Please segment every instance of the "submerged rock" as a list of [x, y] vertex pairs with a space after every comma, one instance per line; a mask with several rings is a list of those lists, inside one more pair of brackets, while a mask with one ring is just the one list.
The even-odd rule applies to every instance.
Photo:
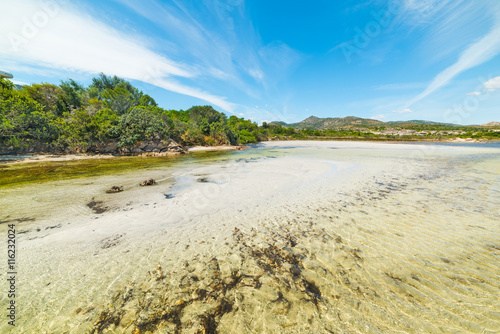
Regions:
[[149, 178], [145, 180], [140, 183], [140, 186], [146, 186], [155, 185], [156, 183], [155, 179]]
[[112, 186], [110, 189], [106, 190], [106, 193], [113, 193], [122, 192], [123, 190], [123, 186]]

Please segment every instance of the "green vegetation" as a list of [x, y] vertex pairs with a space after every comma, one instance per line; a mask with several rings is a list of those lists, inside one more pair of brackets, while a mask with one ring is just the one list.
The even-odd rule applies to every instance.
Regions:
[[294, 139], [312, 139], [329, 140], [333, 139], [344, 140], [417, 141], [446, 141], [459, 138], [464, 139], [495, 140], [500, 140], [500, 124], [493, 122], [486, 125], [478, 125], [464, 126], [416, 120], [401, 122], [384, 122], [376, 120], [359, 118], [350, 116], [342, 118], [320, 118], [312, 116], [300, 122], [289, 124], [282, 122], [273, 122], [273, 124], [288, 129], [286, 136], [282, 136], [278, 131], [273, 131], [281, 139], [287, 138]]
[[171, 139], [182, 145], [237, 145], [269, 140], [312, 139], [400, 140], [435, 141], [462, 138], [500, 140], [500, 128], [496, 123], [490, 126], [460, 126], [423, 121], [385, 122], [354, 117], [334, 118], [319, 118], [312, 116], [302, 122], [290, 124], [282, 122], [264, 123], [260, 126], [249, 120], [232, 116], [228, 117], [209, 106], [195, 106], [187, 110], [169, 110], [159, 107], [153, 98], [134, 87], [129, 82], [117, 77], [111, 77], [101, 74], [86, 88], [72, 80], [64, 81], [59, 85], [45, 83], [17, 88], [8, 80], [0, 79], [0, 153], [43, 152], [62, 153], [101, 152], [104, 147], [128, 148], [144, 141], [159, 141]]
[[8, 80], [0, 79], [0, 151], [7, 152], [38, 151], [53, 152], [99, 152], [101, 148], [109, 144], [115, 144], [119, 147], [131, 147], [142, 141], [149, 140], [153, 141], [171, 139], [183, 145], [220, 145], [227, 144], [236, 145], [260, 141], [266, 138], [257, 124], [245, 119], [232, 116], [228, 118], [210, 106], [195, 106], [187, 110], [167, 110], [159, 107], [153, 98], [134, 87], [128, 82], [115, 76], [111, 77], [102, 74], [94, 79], [88, 87], [84, 87], [72, 80], [64, 81], [59, 85], [44, 84], [35, 84], [18, 89]]

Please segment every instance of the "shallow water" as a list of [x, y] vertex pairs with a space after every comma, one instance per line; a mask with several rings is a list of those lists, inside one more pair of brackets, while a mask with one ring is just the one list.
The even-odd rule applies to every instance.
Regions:
[[[17, 222], [20, 253], [18, 332], [63, 333], [102, 332], [135, 333], [215, 332], [224, 333], [496, 333], [500, 328], [500, 150], [496, 147], [318, 142], [271, 143], [246, 151], [192, 157], [139, 170], [129, 169], [125, 172], [4, 188], [0, 204], [9, 211], [3, 220], [30, 218], [35, 221]], [[93, 213], [86, 205], [92, 197], [109, 210], [101, 214]], [[139, 187], [137, 182], [151, 176], [161, 181], [154, 187]], [[114, 184], [124, 185], [125, 192], [111, 195], [104, 191]], [[2, 331], [9, 328], [2, 322]]]

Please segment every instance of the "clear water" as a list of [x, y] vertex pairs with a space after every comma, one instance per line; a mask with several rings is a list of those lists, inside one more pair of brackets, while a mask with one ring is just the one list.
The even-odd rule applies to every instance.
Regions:
[[[477, 145], [453, 146], [320, 142], [271, 143], [245, 151], [186, 158], [177, 162], [118, 173], [11, 187], [1, 190], [2, 220], [35, 219], [16, 222], [19, 230], [19, 273], [18, 324], [14, 333], [84, 333], [88, 332], [153, 333], [498, 333], [500, 328], [500, 148]], [[92, 198], [109, 209], [98, 215], [85, 205]], [[161, 181], [156, 187], [139, 187], [138, 183], [148, 176]], [[111, 195], [104, 191], [114, 184], [124, 185], [125, 192]], [[10, 328], [2, 321], [0, 330], [6, 331]]]

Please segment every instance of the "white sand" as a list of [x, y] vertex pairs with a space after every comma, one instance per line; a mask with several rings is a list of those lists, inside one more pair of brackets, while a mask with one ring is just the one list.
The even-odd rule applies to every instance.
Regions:
[[239, 148], [239, 146], [222, 145], [220, 146], [199, 146], [189, 147], [188, 150], [190, 152], [212, 151], [216, 151], [223, 150], [221, 151], [228, 150], [235, 150]]
[[94, 155], [80, 154], [70, 154], [66, 155], [36, 155], [28, 156], [30, 155], [16, 156], [11, 156], [14, 161], [10, 161], [5, 164], [19, 164], [24, 163], [43, 162], [47, 161], [56, 162], [68, 161], [77, 160], [100, 159], [111, 159], [115, 157], [115, 156], [108, 154], [98, 154]]

